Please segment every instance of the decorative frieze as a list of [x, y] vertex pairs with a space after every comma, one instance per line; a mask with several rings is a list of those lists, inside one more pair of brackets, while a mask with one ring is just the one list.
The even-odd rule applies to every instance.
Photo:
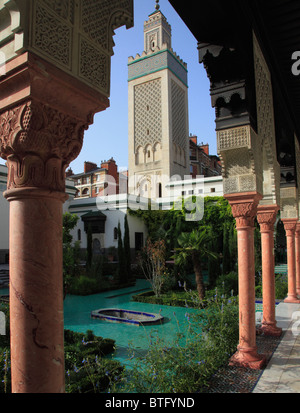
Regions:
[[224, 182], [224, 193], [227, 194], [243, 192], [249, 192], [256, 191], [262, 194], [263, 190], [261, 151], [257, 135], [250, 125], [244, 125], [246, 126], [217, 131], [218, 153], [221, 159]]
[[291, 185], [293, 186], [284, 186], [280, 188], [280, 201], [281, 215], [281, 219], [298, 219], [299, 214], [298, 209], [298, 191], [296, 185]]
[[257, 119], [257, 128], [258, 136], [262, 144], [262, 159], [264, 174], [264, 185], [263, 190], [264, 196], [263, 203], [270, 203], [279, 204], [280, 192], [280, 167], [277, 160], [274, 111], [273, 102], [273, 96], [271, 75], [255, 34], [253, 32], [254, 62], [256, 93]]
[[139, 55], [138, 54], [134, 60], [131, 56], [128, 60], [128, 80], [130, 81], [161, 70], [168, 69], [172, 71], [176, 75], [178, 79], [182, 81], [184, 85], [187, 85], [188, 80], [187, 77], [187, 67], [185, 63], [173, 52], [166, 48], [160, 49], [156, 46], [155, 52], [143, 53], [142, 56]]
[[188, 132], [187, 128], [186, 97], [186, 91], [181, 87], [174, 81], [172, 79], [171, 84], [171, 88], [172, 110], [172, 134], [173, 142], [177, 145], [185, 150], [187, 146], [186, 144]]
[[63, 19], [57, 16], [62, 14], [66, 17], [65, 13], [67, 10], [67, 3], [64, 1], [59, 9], [55, 3], [55, 2], [46, 1], [49, 5], [52, 5], [53, 9], [45, 7], [42, 2], [36, 2], [35, 4], [33, 17], [35, 22], [33, 33], [32, 47], [37, 50], [46, 57], [50, 55], [51, 59], [69, 69], [71, 69], [72, 51], [72, 24], [68, 23]]
[[237, 127], [239, 128], [234, 128], [223, 130], [217, 132], [217, 137], [218, 153], [219, 153], [225, 150], [234, 149], [245, 147], [250, 148], [251, 146], [251, 137], [250, 128], [244, 127]]
[[[133, 26], [133, 0], [15, 0], [12, 8], [10, 2], [3, 2], [0, 7], [1, 19], [4, 15], [8, 22], [0, 32], [0, 53], [4, 53], [6, 62], [27, 51], [39, 56], [87, 84], [108, 97], [110, 92], [110, 58], [113, 54], [113, 40], [114, 30], [123, 25], [129, 28]], [[100, 68], [96, 67], [98, 61]]]
[[162, 83], [160, 78], [134, 86], [134, 139], [135, 153], [140, 146], [144, 148], [149, 144], [154, 148], [155, 143], [162, 143]]

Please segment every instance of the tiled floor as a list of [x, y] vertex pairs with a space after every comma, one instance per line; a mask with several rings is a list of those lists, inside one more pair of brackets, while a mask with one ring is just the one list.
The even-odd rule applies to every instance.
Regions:
[[276, 308], [276, 313], [277, 325], [282, 328], [285, 333], [280, 343], [254, 389], [252, 393], [300, 393], [300, 304], [289, 304], [281, 302]]

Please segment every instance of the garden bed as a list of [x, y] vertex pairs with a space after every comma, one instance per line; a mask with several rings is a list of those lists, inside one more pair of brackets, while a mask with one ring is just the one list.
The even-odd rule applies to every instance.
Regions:
[[190, 297], [192, 297], [190, 292], [180, 291], [169, 292], [161, 295], [159, 297], [155, 296], [154, 291], [148, 291], [132, 296], [132, 301], [154, 304], [163, 305], [175, 306], [182, 307], [194, 308], [200, 306]]

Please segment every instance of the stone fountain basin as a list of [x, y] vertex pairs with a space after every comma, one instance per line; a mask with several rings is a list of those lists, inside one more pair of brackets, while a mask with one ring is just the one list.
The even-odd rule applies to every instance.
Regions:
[[155, 314], [146, 312], [113, 308], [107, 308], [95, 310], [91, 312], [91, 317], [101, 319], [110, 322], [123, 323], [127, 324], [140, 326], [141, 325], [148, 325], [155, 324], [159, 323], [163, 321], [164, 317], [159, 314]]

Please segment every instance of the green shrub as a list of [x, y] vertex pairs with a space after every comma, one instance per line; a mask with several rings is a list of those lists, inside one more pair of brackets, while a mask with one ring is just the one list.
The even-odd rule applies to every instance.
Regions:
[[100, 289], [99, 283], [95, 278], [91, 278], [87, 276], [83, 275], [79, 276], [81, 277], [75, 278], [73, 279], [71, 288], [70, 289], [70, 293], [76, 295], [83, 295], [81, 296], [92, 294], [97, 292], [101, 290]]
[[96, 393], [105, 391], [111, 383], [116, 383], [124, 369], [118, 361], [96, 357], [91, 357], [83, 358], [78, 366], [75, 364], [72, 370], [67, 370], [66, 375], [66, 393]]
[[286, 275], [278, 274], [275, 278], [275, 295], [276, 299], [285, 299], [288, 293], [288, 286], [287, 277]]
[[155, 296], [153, 291], [151, 291], [132, 296], [132, 301], [147, 303], [162, 305], [176, 306], [183, 307], [188, 307], [192, 308], [199, 304], [197, 300], [195, 304], [195, 301], [190, 292], [180, 291], [176, 291], [170, 292], [163, 294], [159, 297]]
[[64, 333], [65, 345], [65, 358], [66, 380], [66, 393], [78, 393], [100, 392], [105, 390], [110, 385], [111, 381], [115, 381], [124, 369], [118, 361], [102, 358], [107, 355], [113, 352], [115, 348], [115, 341], [111, 339], [105, 339], [95, 336], [92, 330], [87, 330], [86, 334], [71, 331], [66, 329]]
[[[115, 341], [108, 338], [97, 337], [90, 329], [85, 333], [80, 333], [69, 330], [64, 330], [64, 342], [66, 381], [66, 392], [96, 392], [106, 390], [112, 381], [116, 382], [124, 369], [119, 362], [104, 358], [104, 356], [113, 353], [115, 349]], [[11, 388], [10, 353], [9, 344], [5, 347], [1, 347], [2, 340], [0, 343], [0, 393], [11, 393]], [[0, 336], [1, 338], [6, 336]]]
[[149, 341], [149, 351], [144, 355], [139, 355], [137, 350], [133, 350], [133, 368], [122, 375], [121, 384], [118, 389], [124, 392], [151, 393], [191, 393], [204, 391], [212, 375], [226, 362], [236, 349], [239, 336], [238, 313], [238, 306], [237, 299], [233, 297], [229, 299], [216, 294], [212, 299], [207, 300], [205, 309], [192, 316], [186, 313], [186, 324], [185, 329], [181, 331], [182, 327], [177, 320], [178, 330], [177, 337], [171, 345], [164, 340], [159, 338], [152, 334]]
[[237, 295], [238, 293], [238, 274], [235, 272], [231, 272], [229, 273], [221, 276], [217, 279], [216, 284], [216, 286], [220, 292], [221, 290], [223, 294], [229, 295], [234, 294], [232, 295]]

